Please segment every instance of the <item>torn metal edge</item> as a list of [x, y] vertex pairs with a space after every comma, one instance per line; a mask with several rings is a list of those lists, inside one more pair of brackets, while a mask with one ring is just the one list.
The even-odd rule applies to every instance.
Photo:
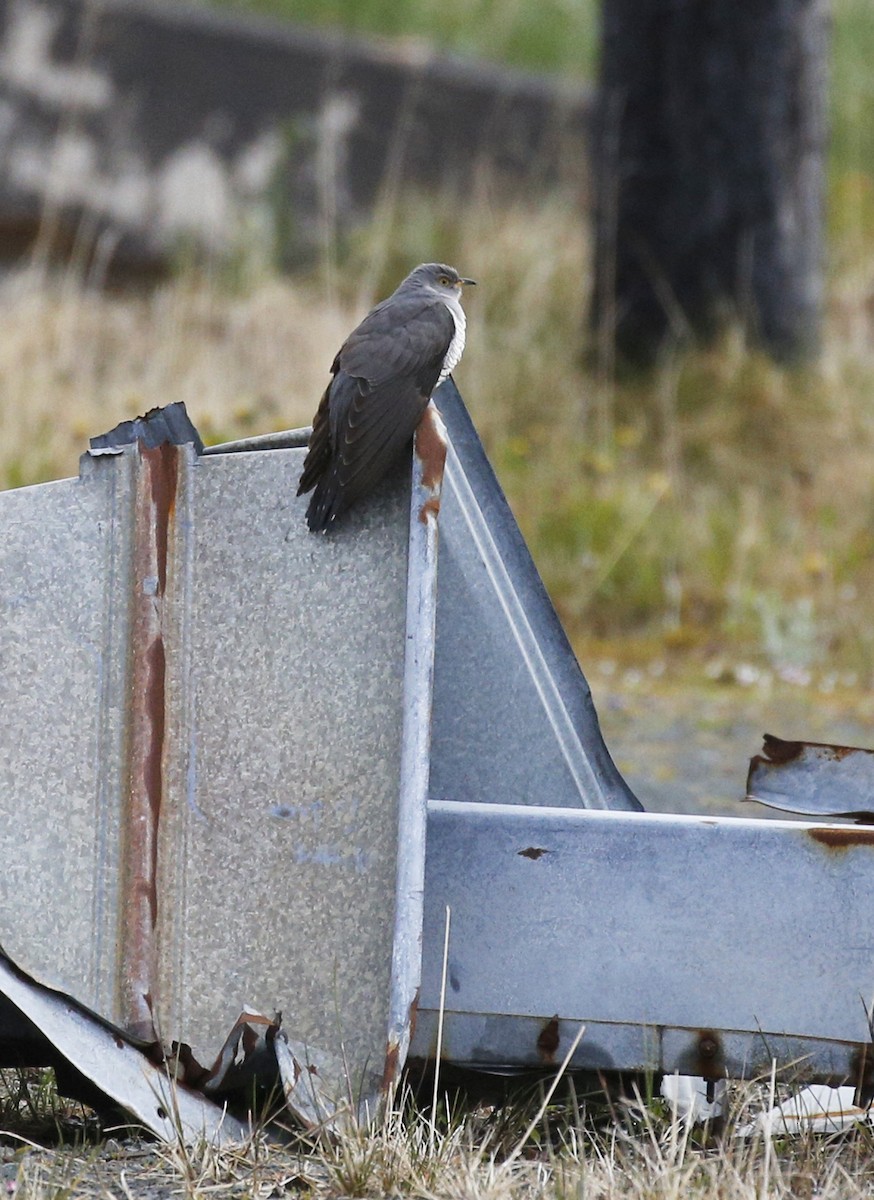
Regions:
[[775, 809], [803, 815], [851, 819], [863, 824], [874, 823], [874, 749], [799, 740], [787, 740], [765, 733], [762, 752], [750, 759], [745, 799]]
[[251, 1128], [202, 1095], [193, 1092], [164, 1065], [157, 1065], [121, 1030], [104, 1021], [68, 995], [53, 990], [33, 980], [0, 953], [0, 992], [39, 1029], [57, 1051], [82, 1075], [151, 1132], [166, 1142], [205, 1143], [216, 1145], [243, 1142], [251, 1133]]

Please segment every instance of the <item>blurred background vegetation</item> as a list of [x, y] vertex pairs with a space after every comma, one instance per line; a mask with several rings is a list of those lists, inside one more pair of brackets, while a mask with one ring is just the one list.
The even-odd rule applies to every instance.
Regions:
[[[269, 247], [251, 247], [230, 266], [212, 270], [187, 266], [149, 293], [113, 295], [86, 288], [73, 267], [61, 276], [26, 271], [7, 279], [0, 373], [5, 393], [0, 469], [7, 486], [71, 474], [88, 435], [155, 404], [183, 398], [207, 441], [309, 422], [335, 349], [354, 321], [417, 262], [439, 257], [481, 281], [469, 298], [469, 345], [456, 377], [582, 662], [633, 664], [659, 675], [688, 672], [784, 679], [830, 692], [873, 682], [874, 674], [874, 8], [869, 0], [834, 0], [828, 222], [828, 294], [822, 355], [802, 368], [777, 367], [730, 329], [715, 346], [667, 354], [652, 373], [612, 379], [595, 372], [584, 350], [591, 259], [586, 201], [576, 182], [556, 187], [547, 201], [506, 203], [476, 171], [465, 206], [393, 187], [370, 225], [326, 251], [322, 262], [290, 279], [277, 273]], [[238, 0], [237, 7], [351, 31], [423, 39], [440, 50], [591, 80], [597, 65], [597, 6], [589, 0]]]

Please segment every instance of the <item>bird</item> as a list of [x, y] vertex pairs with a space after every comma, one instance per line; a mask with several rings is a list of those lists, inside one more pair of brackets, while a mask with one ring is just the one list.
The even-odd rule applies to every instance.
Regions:
[[476, 281], [461, 276], [455, 268], [441, 263], [424, 263], [416, 267], [387, 299], [376, 305], [346, 339], [331, 364], [331, 378], [316, 412], [297, 492], [298, 496], [313, 492], [305, 515], [310, 532], [327, 532], [342, 514], [374, 488], [410, 442], [436, 388], [458, 364], [465, 345], [466, 317], [461, 305], [462, 288]]

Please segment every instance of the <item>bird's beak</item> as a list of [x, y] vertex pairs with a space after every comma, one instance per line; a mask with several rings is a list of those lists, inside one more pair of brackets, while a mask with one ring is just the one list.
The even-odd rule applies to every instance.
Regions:
[[476, 281], [472, 279], [466, 278], [462, 278], [458, 281], [463, 285], [467, 285], [474, 286], [476, 285]]

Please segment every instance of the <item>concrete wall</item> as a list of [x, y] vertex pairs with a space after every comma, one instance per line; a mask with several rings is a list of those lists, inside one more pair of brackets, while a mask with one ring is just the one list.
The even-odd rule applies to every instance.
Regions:
[[97, 247], [107, 257], [139, 265], [158, 264], [186, 241], [210, 251], [228, 251], [253, 234], [284, 232], [286, 252], [303, 252], [323, 234], [365, 215], [388, 178], [463, 192], [484, 165], [509, 187], [543, 188], [565, 171], [581, 171], [587, 96], [554, 81], [431, 56], [420, 46], [365, 43], [202, 9], [137, 0], [0, 0], [0, 250], [26, 240], [38, 226]]

